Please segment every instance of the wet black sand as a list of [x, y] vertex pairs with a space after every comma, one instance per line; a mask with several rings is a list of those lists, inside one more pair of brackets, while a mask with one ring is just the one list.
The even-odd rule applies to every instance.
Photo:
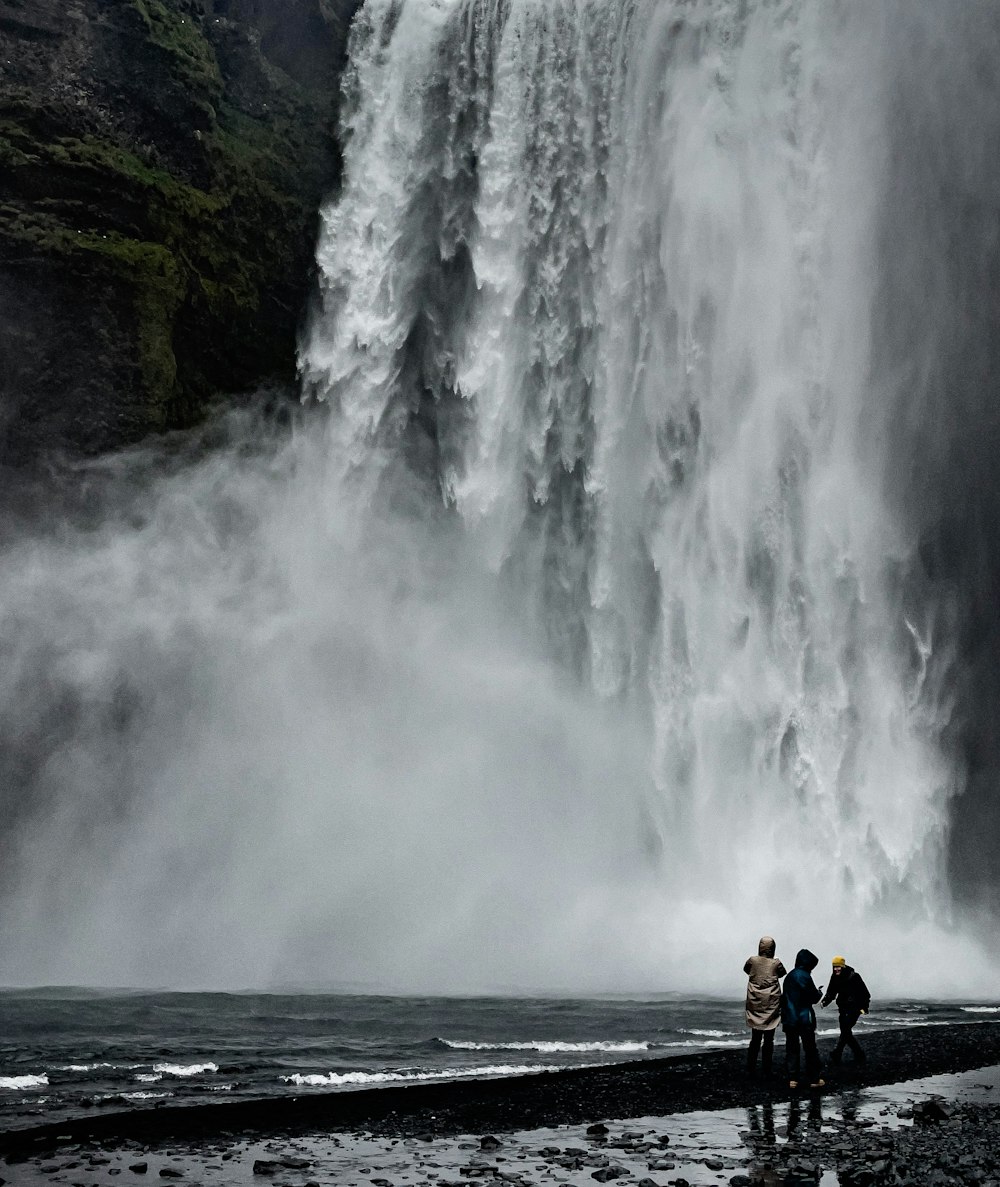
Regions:
[[[174, 1141], [196, 1142], [225, 1138], [362, 1131], [399, 1139], [524, 1130], [768, 1104], [788, 1099], [791, 1094], [783, 1074], [766, 1081], [747, 1079], [743, 1051], [727, 1051], [502, 1079], [308, 1094], [294, 1097], [206, 1105], [163, 1107], [104, 1113], [0, 1134], [0, 1156], [20, 1157], [70, 1143], [139, 1143], [145, 1145]], [[867, 1067], [826, 1067], [827, 1091], [879, 1085], [1000, 1064], [1000, 1024], [972, 1023], [963, 1025], [913, 1027], [864, 1034]], [[828, 1058], [832, 1039], [821, 1043], [820, 1052]], [[781, 1068], [782, 1047], [778, 1038], [776, 1068]]]

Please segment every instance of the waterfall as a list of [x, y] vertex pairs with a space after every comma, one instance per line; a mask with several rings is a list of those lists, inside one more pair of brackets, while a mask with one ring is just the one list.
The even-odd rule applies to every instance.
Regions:
[[9, 660], [0, 684], [8, 709], [7, 793], [14, 818], [1, 934], [15, 978], [229, 985], [332, 978], [406, 988], [664, 988], [737, 992], [738, 971], [760, 932], [878, 966], [884, 991], [940, 992], [949, 985], [992, 985], [993, 967], [955, 917], [947, 846], [966, 772], [956, 743], [967, 625], [961, 587], [929, 558], [967, 422], [988, 423], [985, 296], [996, 247], [998, 99], [990, 65], [1000, 34], [990, 3], [966, 0], [947, 13], [927, 0], [370, 0], [354, 21], [344, 95], [345, 184], [323, 212], [317, 301], [300, 351], [305, 408], [288, 441], [236, 425], [233, 445], [169, 465], [140, 454], [84, 469], [102, 510], [84, 522], [14, 540], [0, 584]]
[[900, 896], [919, 912], [944, 912], [942, 853], [955, 773], [939, 747], [948, 703], [936, 681], [951, 665], [943, 608], [920, 587], [914, 532], [885, 494], [896, 459], [879, 416], [872, 328], [889, 172], [894, 30], [913, 19], [900, 8], [843, 3], [468, 1], [431, 4], [369, 2], [353, 30], [345, 194], [328, 209], [319, 253], [324, 301], [302, 359], [310, 391], [335, 403], [348, 458], [369, 473], [425, 443], [421, 458], [469, 543], [494, 573], [530, 592], [554, 658], [607, 702], [628, 703], [648, 724], [651, 825], [672, 862], [708, 869], [724, 900], [744, 896], [766, 852], [774, 869], [815, 870], [857, 909]]

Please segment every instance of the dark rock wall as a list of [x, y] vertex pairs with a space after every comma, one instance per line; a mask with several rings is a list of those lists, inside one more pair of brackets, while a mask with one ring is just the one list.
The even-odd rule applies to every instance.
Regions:
[[92, 452], [132, 442], [149, 433], [193, 424], [216, 395], [293, 379], [298, 324], [309, 288], [320, 202], [337, 181], [336, 106], [348, 25], [361, 0], [0, 0], [0, 462], [23, 462], [53, 448]]

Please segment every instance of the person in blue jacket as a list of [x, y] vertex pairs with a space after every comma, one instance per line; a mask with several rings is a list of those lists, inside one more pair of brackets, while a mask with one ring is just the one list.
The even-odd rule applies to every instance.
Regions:
[[812, 1088], [822, 1088], [826, 1082], [820, 1077], [821, 1064], [816, 1045], [816, 1018], [813, 1006], [821, 1000], [822, 992], [816, 986], [811, 975], [818, 963], [818, 958], [806, 948], [797, 953], [794, 969], [786, 976], [781, 999], [782, 1024], [785, 1034], [786, 1065], [789, 1077], [789, 1088], [798, 1088], [800, 1068], [800, 1046], [805, 1055], [805, 1071]]

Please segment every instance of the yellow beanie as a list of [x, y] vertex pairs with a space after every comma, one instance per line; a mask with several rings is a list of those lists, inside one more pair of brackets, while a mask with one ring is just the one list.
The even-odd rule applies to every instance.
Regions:
[[842, 967], [846, 966], [846, 961], [844, 956], [839, 955], [832, 957], [832, 967]]

